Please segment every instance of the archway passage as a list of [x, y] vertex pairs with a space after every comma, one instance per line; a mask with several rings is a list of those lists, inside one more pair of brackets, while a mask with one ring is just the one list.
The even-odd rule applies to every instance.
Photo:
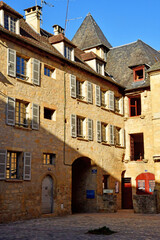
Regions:
[[85, 157], [81, 157], [74, 161], [74, 162], [72, 166], [72, 213], [92, 212], [96, 212], [97, 209], [96, 202], [97, 179], [97, 168], [95, 165], [91, 164], [91, 160], [89, 158]]
[[52, 177], [48, 175], [48, 176], [45, 177], [42, 182], [42, 213], [45, 214], [53, 213], [53, 181]]

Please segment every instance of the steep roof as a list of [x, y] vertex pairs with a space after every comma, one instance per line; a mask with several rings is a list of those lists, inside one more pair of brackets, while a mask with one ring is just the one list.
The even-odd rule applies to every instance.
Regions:
[[149, 86], [149, 80], [147, 76], [146, 77], [144, 81], [133, 82], [133, 70], [129, 67], [133, 66], [146, 64], [144, 65], [147, 65], [152, 66], [155, 62], [160, 61], [160, 53], [142, 41], [140, 40], [136, 40], [138, 41], [132, 43], [110, 49], [108, 53], [107, 58], [106, 70], [109, 74], [113, 76], [116, 81], [122, 85], [127, 89], [133, 89], [141, 87]]
[[112, 47], [97, 24], [93, 18], [90, 13], [89, 13], [84, 20], [72, 40], [73, 43], [83, 50], [102, 45], [108, 48], [110, 48]]

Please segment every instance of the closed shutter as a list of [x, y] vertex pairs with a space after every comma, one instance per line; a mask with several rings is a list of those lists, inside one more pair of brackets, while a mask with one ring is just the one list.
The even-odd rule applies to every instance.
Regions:
[[8, 97], [7, 110], [6, 123], [9, 125], [15, 125], [15, 98]]
[[38, 85], [40, 85], [40, 61], [36, 59], [33, 58], [32, 63], [33, 67], [32, 65], [32, 80], [33, 84]]
[[70, 75], [70, 91], [71, 97], [76, 98], [76, 76], [71, 74]]
[[101, 122], [99, 121], [97, 121], [97, 142], [101, 142]]
[[73, 137], [77, 137], [77, 116], [73, 114], [71, 116], [71, 136]]
[[135, 153], [133, 152], [135, 152], [134, 149], [134, 139], [132, 135], [130, 135], [130, 160], [134, 160], [135, 156], [134, 158]]
[[109, 102], [109, 109], [113, 111], [114, 111], [114, 92], [109, 90], [108, 92]]
[[92, 141], [93, 139], [93, 120], [89, 119], [88, 120], [88, 140]]
[[92, 89], [92, 83], [88, 81], [87, 82], [87, 97], [88, 103], [92, 103], [93, 102]]
[[114, 132], [115, 134], [114, 130], [114, 126], [113, 125], [109, 125], [110, 139], [110, 144], [114, 145]]
[[31, 180], [31, 153], [27, 152], [24, 152], [24, 166], [23, 179], [26, 180]]
[[95, 88], [96, 94], [96, 104], [97, 106], [101, 106], [101, 97], [100, 90], [100, 86], [97, 85], [95, 86], [96, 90]]
[[7, 73], [9, 76], [16, 77], [16, 51], [12, 49], [8, 49], [7, 56], [7, 65], [8, 63], [7, 68]]
[[6, 169], [7, 155], [7, 151], [5, 150], [0, 150], [0, 179], [5, 179], [6, 177]]
[[32, 129], [38, 130], [39, 128], [39, 105], [33, 103], [32, 106]]
[[120, 114], [124, 115], [124, 98], [122, 96], [119, 103], [120, 103]]
[[126, 130], [122, 129], [120, 131], [120, 139], [121, 137], [120, 142], [122, 147], [125, 147], [125, 131]]

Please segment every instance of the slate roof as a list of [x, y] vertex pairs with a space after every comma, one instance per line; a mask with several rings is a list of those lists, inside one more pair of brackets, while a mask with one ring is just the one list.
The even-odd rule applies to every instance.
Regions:
[[155, 71], [159, 71], [160, 69], [160, 61], [158, 62], [157, 62], [153, 65], [152, 66], [147, 72], [149, 73], [150, 72]]
[[89, 13], [84, 20], [72, 40], [73, 43], [83, 50], [88, 49], [102, 45], [108, 48], [110, 48], [112, 47], [97, 24], [93, 18], [90, 13]]
[[110, 49], [107, 55], [107, 62], [105, 70], [112, 76], [114, 77], [115, 81], [116, 81], [122, 85], [127, 89], [135, 89], [141, 87], [145, 87], [149, 86], [149, 79], [147, 74], [146, 77], [144, 81], [140, 81], [136, 82], [133, 81], [133, 70], [129, 67], [134, 66], [143, 65], [143, 64], [151, 66], [158, 61], [160, 61], [160, 53], [142, 41], [140, 40], [136, 40], [138, 41], [132, 43]]

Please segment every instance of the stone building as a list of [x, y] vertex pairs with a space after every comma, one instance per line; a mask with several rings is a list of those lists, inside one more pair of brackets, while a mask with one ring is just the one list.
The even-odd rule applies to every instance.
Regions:
[[25, 18], [1, 0], [0, 5], [0, 141], [0, 222], [39, 217], [44, 214], [61, 215], [76, 212], [115, 211], [121, 208], [133, 208], [132, 200], [134, 195], [147, 193], [152, 195], [156, 184], [158, 190], [159, 169], [159, 143], [157, 131], [159, 127], [158, 96], [159, 76], [160, 72], [159, 63], [160, 53], [141, 41], [115, 48], [112, 47], [90, 14], [88, 14], [71, 42], [64, 36], [64, 29], [57, 25], [53, 25], [54, 35], [40, 28], [41, 7], [37, 6], [25, 9]]

